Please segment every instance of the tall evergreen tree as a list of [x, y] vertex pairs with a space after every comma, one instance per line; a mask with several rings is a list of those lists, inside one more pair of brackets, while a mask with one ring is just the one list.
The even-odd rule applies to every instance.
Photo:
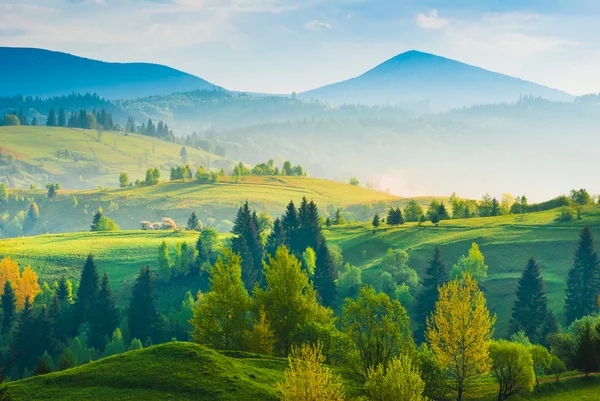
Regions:
[[541, 328], [540, 333], [539, 340], [540, 344], [548, 348], [551, 346], [548, 342], [548, 337], [550, 334], [559, 333], [559, 328], [558, 323], [553, 312], [550, 310], [548, 310], [545, 317], [543, 325]]
[[333, 307], [335, 303], [337, 292], [335, 280], [337, 279], [338, 272], [336, 270], [335, 264], [328, 248], [323, 239], [323, 243], [318, 247], [314, 277], [314, 287], [317, 292], [322, 305], [329, 307]]
[[37, 355], [35, 345], [37, 342], [35, 328], [35, 320], [33, 310], [33, 306], [28, 297], [26, 297], [24, 307], [19, 314], [18, 321], [15, 332], [12, 338], [12, 342], [10, 348], [12, 362], [21, 372], [23, 368], [33, 366], [36, 362], [40, 355]]
[[523, 331], [528, 338], [534, 342], [538, 343], [542, 339], [540, 329], [542, 327], [547, 314], [547, 301], [543, 278], [541, 276], [540, 269], [534, 258], [530, 258], [518, 282], [516, 293], [517, 298], [512, 309], [512, 317], [510, 325], [512, 334]]
[[46, 125], [50, 127], [58, 126], [57, 125], [57, 117], [55, 112], [52, 108], [49, 112], [47, 119]]
[[2, 325], [2, 334], [8, 333], [12, 328], [15, 319], [16, 309], [16, 299], [15, 294], [10, 281], [6, 281], [4, 286], [4, 290], [3, 294], [1, 298], [3, 314]]
[[596, 372], [599, 366], [598, 356], [596, 350], [596, 341], [592, 326], [589, 321], [585, 321], [582, 325], [579, 331], [579, 339], [575, 355], [574, 362], [575, 368], [584, 372], [587, 377], [590, 372]]
[[187, 227], [188, 230], [199, 231], [202, 227], [202, 225], [195, 212], [196, 211], [193, 211], [188, 220]]
[[59, 127], [66, 127], [67, 125], [66, 114], [63, 108], [61, 108], [58, 117], [58, 121], [57, 123]]
[[92, 223], [90, 227], [91, 231], [98, 231], [100, 221], [103, 216], [103, 212], [101, 208], [99, 208], [97, 212], [94, 215]]
[[598, 297], [600, 293], [600, 259], [594, 248], [594, 238], [590, 229], [587, 225], [581, 232], [578, 244], [575, 253], [573, 264], [568, 274], [567, 283], [565, 305], [565, 311], [566, 319], [568, 324], [584, 316], [592, 314], [598, 311]]
[[19, 112], [18, 116], [20, 123], [21, 126], [28, 126], [29, 124], [27, 118], [22, 109], [20, 109]]
[[144, 343], [149, 338], [154, 340], [157, 334], [155, 329], [158, 316], [155, 304], [156, 300], [155, 289], [155, 277], [153, 272], [147, 267], [142, 267], [132, 291], [132, 296], [129, 309], [129, 328], [131, 338], [143, 339]]
[[104, 349], [104, 337], [110, 337], [118, 326], [119, 322], [119, 312], [116, 306], [109, 279], [108, 274], [104, 272], [98, 294], [97, 301], [93, 310], [92, 316], [90, 323], [89, 345], [99, 350]]
[[77, 327], [81, 324], [90, 321], [98, 299], [99, 285], [100, 278], [94, 257], [91, 253], [87, 258], [82, 270], [79, 286], [77, 293], [77, 300], [74, 309], [75, 326]]
[[72, 285], [70, 281], [63, 276], [58, 283], [58, 287], [56, 291], [56, 295], [61, 302], [65, 302], [71, 304], [73, 301]]
[[285, 213], [282, 219], [282, 223], [285, 234], [286, 245], [290, 252], [295, 255], [301, 253], [298, 234], [300, 226], [300, 222], [297, 209], [296, 208], [293, 201], [289, 201], [291, 202], [287, 205]]
[[282, 221], [278, 218], [276, 218], [273, 225], [273, 228], [267, 239], [266, 246], [266, 252], [268, 256], [274, 257], [277, 250], [280, 246], [285, 245], [286, 241], [285, 232]]
[[264, 252], [258, 229], [258, 223], [256, 213], [251, 212], [248, 201], [239, 209], [233, 227], [232, 232], [235, 236], [232, 240], [232, 250], [237, 253], [242, 257], [242, 277], [247, 290], [251, 292], [256, 283], [261, 284], [263, 277], [262, 273]]
[[441, 249], [437, 245], [426, 269], [425, 276], [423, 283], [423, 291], [418, 295], [417, 310], [417, 319], [424, 332], [426, 319], [435, 308], [435, 304], [438, 300], [439, 291], [438, 288], [449, 282], [449, 271], [447, 266], [441, 255]]

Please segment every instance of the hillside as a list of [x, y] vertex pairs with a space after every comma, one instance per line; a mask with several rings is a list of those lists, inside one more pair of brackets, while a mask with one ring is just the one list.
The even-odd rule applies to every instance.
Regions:
[[479, 104], [500, 103], [511, 103], [517, 101], [521, 95], [531, 95], [558, 101], [571, 101], [574, 97], [566, 93], [529, 82], [431, 54], [413, 51], [401, 54], [381, 64], [369, 71], [355, 78], [305, 92], [299, 95], [303, 98], [315, 98], [337, 104], [411, 104], [425, 101], [435, 110]]
[[[194, 180], [166, 182], [151, 186], [83, 191], [60, 190], [52, 201], [47, 198], [45, 189], [32, 190], [12, 189], [10, 193], [24, 197], [23, 201], [9, 201], [7, 210], [11, 217], [28, 207], [31, 198], [39, 205], [40, 217], [37, 225], [29, 234], [55, 233], [88, 230], [93, 214], [99, 207], [103, 208], [105, 215], [115, 220], [122, 229], [140, 229], [140, 221], [159, 221], [164, 217], [170, 217], [179, 225], [185, 226], [190, 215], [194, 210], [205, 225], [209, 225], [222, 232], [229, 232], [236, 213], [242, 203], [247, 200], [258, 213], [267, 212], [274, 218], [282, 214], [287, 204], [292, 200], [299, 203], [304, 196], [315, 201], [324, 216], [332, 216], [338, 207], [345, 211], [347, 220], [355, 218], [363, 220], [371, 219], [374, 208], [381, 210], [391, 204], [406, 204], [408, 199], [347, 184], [304, 177], [268, 176], [245, 176], [238, 183], [231, 177], [221, 177], [219, 182], [201, 184]], [[434, 198], [416, 198], [424, 206]], [[66, 211], [70, 215], [67, 220], [63, 216]]]
[[68, 94], [73, 92], [86, 93], [96, 93], [103, 97], [111, 99], [130, 98], [166, 94], [202, 89], [212, 89], [214, 85], [198, 77], [161, 65], [145, 63], [113, 63], [88, 59], [64, 53], [32, 48], [0, 47], [0, 59], [11, 61], [0, 64], [0, 96], [20, 94], [31, 96], [51, 96]]
[[[92, 400], [163, 400], [168, 399], [205, 401], [234, 401], [275, 400], [280, 398], [275, 384], [283, 380], [283, 373], [287, 365], [287, 360], [239, 352], [217, 352], [195, 344], [182, 342], [172, 342], [114, 356], [67, 370], [13, 382], [6, 384], [13, 400], [59, 400], [63, 401], [87, 399]], [[534, 400], [561, 401], [576, 399], [590, 401], [596, 400], [600, 383], [597, 377], [583, 378], [564, 378], [556, 384], [553, 378], [545, 379], [536, 392], [514, 397], [517, 401]], [[333, 367], [334, 371], [343, 377], [347, 401], [360, 399], [361, 383], [345, 369]], [[477, 391], [469, 400], [496, 400], [496, 385], [489, 384]]]
[[[16, 171], [8, 165], [8, 170], [0, 172], [1, 180], [9, 183], [9, 187], [28, 187], [31, 182], [44, 187], [48, 181], [61, 183], [63, 188], [80, 189], [102, 186], [118, 187], [120, 173], [126, 171], [133, 182], [137, 178], [144, 179], [146, 168], [159, 168], [163, 178], [169, 176], [170, 167], [181, 164], [180, 152], [181, 145], [142, 135], [119, 132], [103, 132], [99, 139], [97, 131], [68, 128], [19, 126], [17, 127], [0, 127], [0, 148], [3, 154], [12, 154], [18, 162], [23, 164], [24, 168]], [[216, 168], [227, 167], [224, 158], [190, 147], [187, 151], [188, 162], [192, 165], [211, 165]], [[58, 151], [69, 152], [59, 156]]]
[[186, 400], [279, 400], [275, 383], [283, 379], [283, 371], [287, 363], [284, 359], [269, 358], [240, 353], [239, 358], [227, 356], [192, 343], [169, 343], [162, 345], [118, 355], [65, 371], [8, 384], [13, 400], [80, 400], [84, 399], [105, 400], [163, 400], [167, 399]]
[[370, 225], [354, 225], [334, 228], [325, 234], [331, 241], [342, 248], [344, 260], [363, 269], [363, 280], [375, 277], [380, 271], [380, 261], [388, 248], [398, 248], [406, 250], [410, 258], [410, 266], [422, 276], [435, 246], [440, 246], [449, 269], [462, 254], [466, 254], [474, 241], [479, 245], [489, 269], [484, 289], [491, 311], [498, 315], [495, 333], [496, 337], [505, 337], [508, 333], [508, 326], [518, 278], [530, 257], [535, 257], [540, 267], [545, 281], [550, 308], [556, 313], [559, 322], [563, 322], [564, 293], [567, 274], [572, 262], [577, 240], [584, 225], [589, 225], [596, 237], [596, 246], [600, 248], [600, 205], [584, 207], [582, 220], [564, 223], [555, 221], [558, 210], [553, 210], [520, 216], [512, 215], [489, 218], [442, 221], [437, 228], [429, 224], [418, 228], [413, 222], [396, 229], [381, 230], [374, 235]]

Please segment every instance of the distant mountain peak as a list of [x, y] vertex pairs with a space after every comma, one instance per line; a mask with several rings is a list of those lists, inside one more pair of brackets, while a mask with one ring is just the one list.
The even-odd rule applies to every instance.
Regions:
[[378, 65], [358, 77], [312, 90], [301, 94], [305, 98], [315, 98], [335, 104], [386, 104], [411, 105], [425, 101], [438, 110], [479, 104], [514, 103], [523, 95], [530, 95], [556, 101], [573, 101], [573, 96], [564, 92], [460, 62], [455, 60], [416, 50], [411, 50], [400, 54]]

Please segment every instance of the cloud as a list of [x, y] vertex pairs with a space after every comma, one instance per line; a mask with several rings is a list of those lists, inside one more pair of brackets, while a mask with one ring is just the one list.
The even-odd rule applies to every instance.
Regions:
[[313, 30], [321, 28], [332, 29], [332, 25], [328, 23], [320, 21], [315, 19], [315, 20], [310, 21], [305, 25], [307, 29]]
[[449, 21], [439, 17], [437, 9], [432, 9], [428, 15], [422, 14], [422, 13], [417, 15], [417, 23], [421, 28], [426, 29], [438, 30], [443, 29], [449, 25]]

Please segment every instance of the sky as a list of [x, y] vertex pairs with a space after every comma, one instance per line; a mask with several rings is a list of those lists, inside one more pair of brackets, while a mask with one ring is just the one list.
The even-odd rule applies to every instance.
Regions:
[[8, 0], [0, 0], [0, 46], [35, 47], [61, 51], [95, 59], [123, 62], [140, 61], [164, 64], [193, 74], [231, 90], [271, 93], [300, 92], [357, 76], [402, 52], [414, 49], [436, 54], [580, 95], [600, 91], [600, 1], [594, 0]]

